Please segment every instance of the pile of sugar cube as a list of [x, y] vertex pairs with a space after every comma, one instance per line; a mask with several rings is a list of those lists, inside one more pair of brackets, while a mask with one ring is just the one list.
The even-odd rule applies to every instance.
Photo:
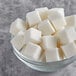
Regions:
[[66, 16], [65, 17], [64, 10], [63, 8], [55, 8], [49, 9], [46, 7], [41, 7], [43, 8], [38, 8], [34, 10], [36, 11], [28, 12], [26, 15], [26, 19], [24, 22], [22, 19], [18, 18], [11, 24], [10, 31], [11, 35], [13, 35], [13, 38], [11, 40], [11, 44], [18, 50], [19, 50], [22, 55], [25, 56], [30, 59], [36, 61], [45, 62], [49, 62], [62, 60], [66, 58], [72, 57], [72, 56], [76, 55], [76, 15]]

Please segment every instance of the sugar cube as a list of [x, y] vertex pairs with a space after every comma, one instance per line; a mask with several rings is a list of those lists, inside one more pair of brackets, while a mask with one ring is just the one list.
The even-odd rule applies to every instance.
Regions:
[[33, 11], [26, 14], [26, 16], [27, 22], [28, 20], [29, 27], [33, 26], [39, 23], [40, 21], [41, 23], [41, 19], [39, 13], [37, 11]]
[[69, 43], [65, 45], [61, 46], [62, 49], [66, 57], [67, 58], [71, 57], [75, 55], [76, 55], [76, 44], [74, 42], [70, 42], [72, 43]]
[[11, 25], [10, 29], [10, 33], [15, 36], [18, 32], [22, 30], [26, 30], [25, 24], [23, 20], [19, 18], [17, 18]]
[[55, 33], [55, 31], [52, 25], [49, 21], [50, 20], [46, 20], [42, 21], [42, 22], [38, 24], [38, 28], [42, 33], [44, 35], [50, 35], [54, 33]]
[[76, 28], [76, 15], [70, 15], [72, 16], [67, 16], [65, 17], [67, 25], [66, 23], [66, 26], [68, 28], [72, 26], [75, 26]]
[[45, 50], [46, 62], [49, 62], [56, 61], [60, 60], [58, 50], [58, 48], [50, 48], [52, 49]]
[[49, 9], [48, 14], [49, 15], [51, 11], [56, 11], [63, 15], [64, 16], [65, 16], [64, 11], [64, 9], [62, 8], [51, 8], [53, 9]]
[[24, 42], [25, 39], [24, 38], [25, 32], [24, 31], [20, 31], [11, 41], [12, 45], [18, 50], [22, 50], [21, 49], [25, 44], [25, 40]]
[[33, 28], [31, 28], [27, 30], [25, 36], [25, 41], [26, 45], [28, 42], [39, 43], [41, 42], [41, 31], [38, 30]]
[[45, 49], [48, 50], [46, 49], [56, 48], [57, 46], [57, 39], [53, 36], [43, 36], [42, 39], [42, 41], [44, 49]]
[[43, 20], [47, 19], [48, 15], [48, 8], [46, 7], [41, 7], [43, 8], [38, 8], [34, 10], [38, 11], [41, 18]]
[[64, 29], [64, 28], [66, 24], [66, 22], [65, 18], [63, 14], [64, 12], [61, 11], [60, 13], [60, 10], [55, 9], [51, 9], [49, 14], [48, 18], [53, 25], [56, 31], [58, 31], [62, 29]]
[[76, 40], [76, 32], [74, 28], [72, 27], [67, 29], [62, 30], [59, 32], [57, 33], [59, 34], [57, 34], [61, 42], [61, 44], [66, 44], [70, 42], [74, 42], [72, 41]]
[[21, 53], [28, 58], [32, 60], [38, 61], [40, 57], [42, 50], [40, 46], [36, 44], [30, 42], [22, 49]]

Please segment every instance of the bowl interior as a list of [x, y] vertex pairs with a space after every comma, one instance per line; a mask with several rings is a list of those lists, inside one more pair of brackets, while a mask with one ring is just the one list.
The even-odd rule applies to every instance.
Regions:
[[47, 62], [42, 62], [34, 61], [21, 54], [17, 49], [13, 46], [14, 49], [17, 54], [24, 60], [29, 63], [37, 65], [46, 65], [55, 64], [59, 63], [57, 64], [63, 64], [70, 63], [76, 60], [76, 56], [73, 56], [69, 58], [64, 59], [59, 61]]

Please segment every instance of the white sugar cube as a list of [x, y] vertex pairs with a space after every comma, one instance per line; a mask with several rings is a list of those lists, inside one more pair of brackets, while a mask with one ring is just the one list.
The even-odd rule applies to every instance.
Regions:
[[12, 45], [18, 50], [22, 50], [20, 49], [25, 45], [25, 41], [24, 37], [25, 33], [24, 31], [20, 31], [11, 41]]
[[61, 11], [60, 13], [60, 10], [53, 9], [55, 10], [51, 9], [49, 13], [49, 14], [48, 18], [53, 25], [56, 30], [57, 31], [61, 30], [65, 27], [66, 23], [66, 22], [65, 18], [63, 14], [64, 12]]
[[57, 46], [57, 39], [53, 36], [43, 36], [42, 39], [42, 41], [44, 49], [45, 49], [48, 50], [46, 49], [56, 48]]
[[25, 41], [26, 45], [28, 42], [39, 43], [41, 42], [41, 31], [38, 30], [33, 28], [31, 28], [27, 30], [25, 36]]
[[25, 24], [23, 20], [19, 18], [17, 18], [11, 25], [10, 29], [10, 33], [13, 35], [16, 35], [19, 31], [24, 30], [26, 30], [26, 28]]
[[75, 39], [76, 41], [76, 32], [74, 28], [72, 26], [71, 28], [65, 29], [59, 32], [57, 33], [59, 34], [57, 34], [62, 44], [66, 44], [74, 41]]
[[43, 8], [38, 8], [34, 10], [38, 11], [41, 18], [43, 20], [47, 19], [48, 15], [48, 8], [46, 7], [41, 7]]
[[42, 33], [44, 35], [50, 35], [54, 33], [55, 33], [55, 31], [52, 25], [49, 21], [50, 20], [46, 20], [42, 21], [42, 22], [38, 24], [38, 28]]
[[65, 16], [64, 11], [64, 9], [62, 8], [51, 8], [53, 9], [49, 9], [48, 14], [49, 15], [51, 11], [56, 11], [63, 15], [64, 16]]
[[31, 12], [30, 12], [26, 14], [26, 18], [29, 24], [29, 27], [33, 26], [39, 23], [41, 20], [39, 13], [37, 11], [33, 11]]
[[76, 28], [76, 15], [73, 15], [65, 17], [67, 25], [66, 26], [67, 28], [73, 26], [75, 26]]
[[26, 57], [32, 60], [34, 60], [38, 61], [40, 57], [42, 50], [40, 46], [30, 42], [22, 49], [21, 53]]
[[69, 43], [65, 45], [61, 46], [62, 49], [66, 57], [68, 58], [73, 56], [76, 55], [76, 45], [73, 41], [72, 43]]
[[46, 62], [49, 62], [56, 61], [60, 60], [58, 50], [58, 48], [54, 48], [46, 50], [45, 50]]

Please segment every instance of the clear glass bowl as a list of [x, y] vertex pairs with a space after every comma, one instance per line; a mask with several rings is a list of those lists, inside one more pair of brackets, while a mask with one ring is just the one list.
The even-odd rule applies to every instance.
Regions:
[[41, 62], [33, 61], [29, 59], [25, 56], [24, 56], [13, 46], [14, 51], [13, 49], [13, 51], [15, 55], [16, 55], [19, 60], [20, 60], [25, 64], [31, 68], [38, 71], [48, 72], [52, 72], [57, 71], [57, 70], [65, 67], [70, 64], [74, 61], [76, 60], [76, 56], [71, 57], [60, 61], [48, 62]]

